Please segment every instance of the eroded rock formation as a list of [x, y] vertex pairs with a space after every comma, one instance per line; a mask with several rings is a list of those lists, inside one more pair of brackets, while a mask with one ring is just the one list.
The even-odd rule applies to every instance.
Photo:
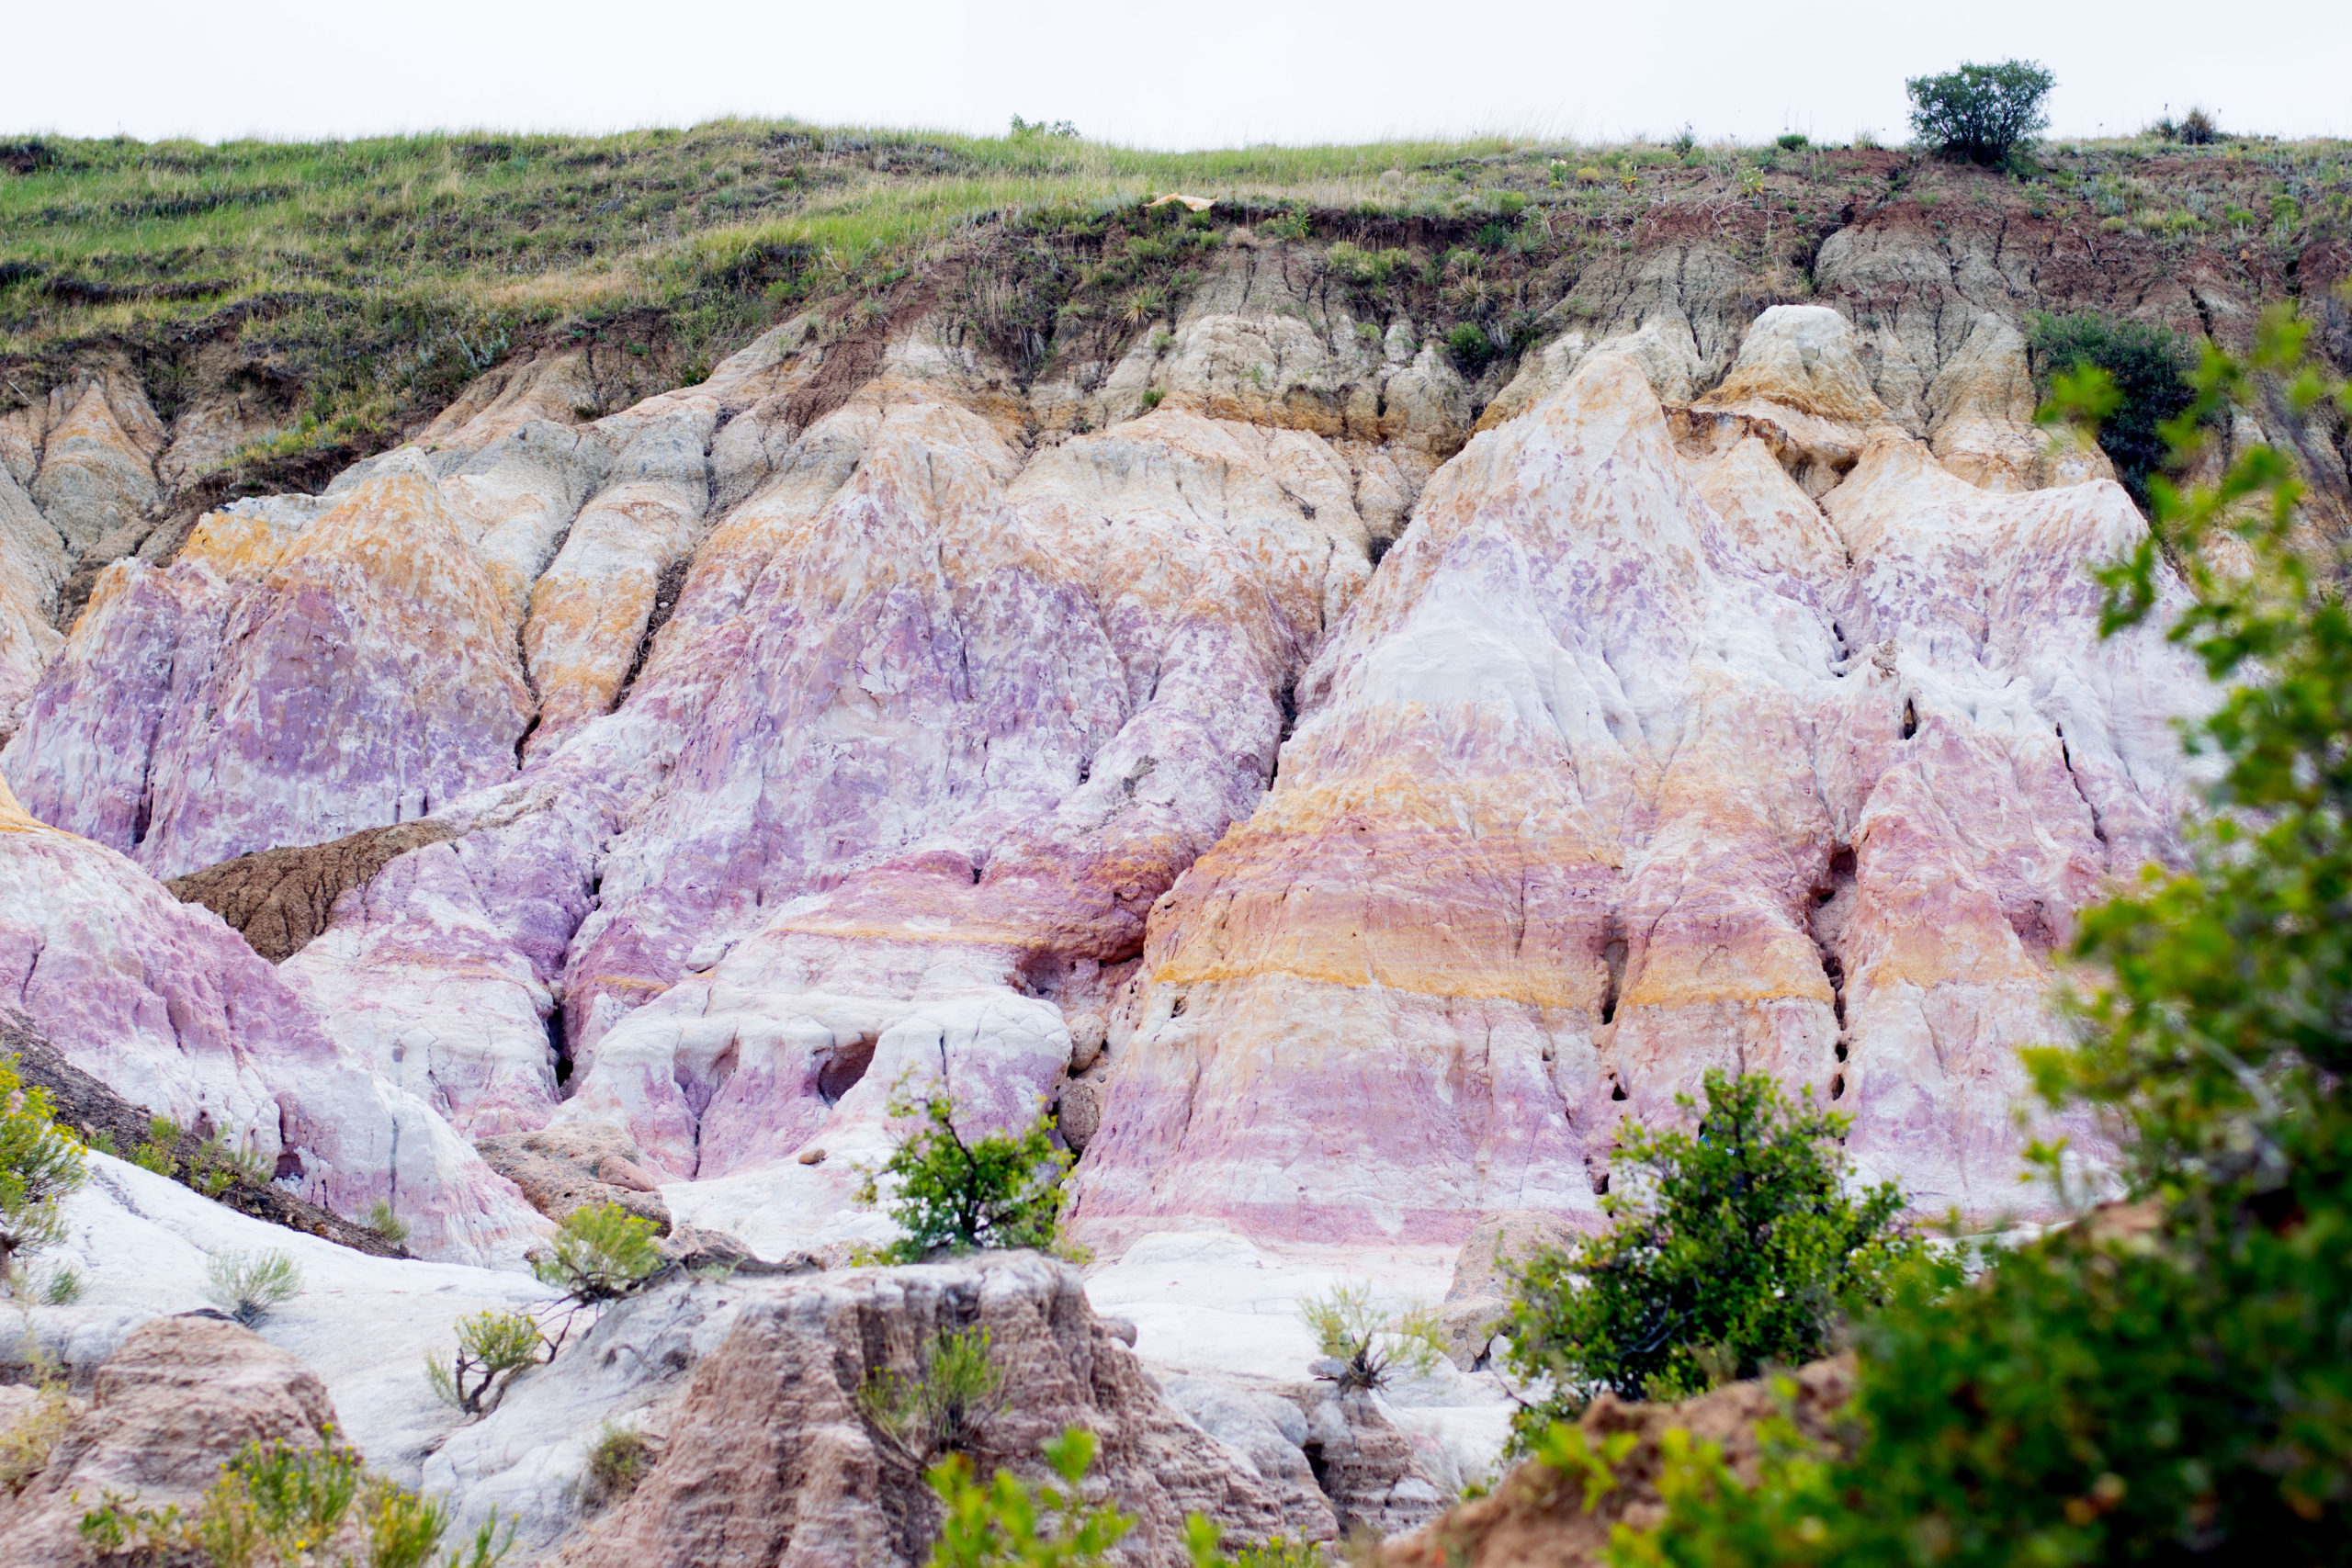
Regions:
[[[534, 1549], [562, 1541], [549, 1561], [565, 1564], [696, 1564], [733, 1558], [811, 1568], [921, 1563], [937, 1529], [937, 1505], [916, 1460], [889, 1444], [857, 1413], [856, 1393], [872, 1371], [915, 1372], [940, 1331], [982, 1329], [1012, 1397], [978, 1429], [973, 1461], [1042, 1478], [1041, 1444], [1074, 1426], [1102, 1441], [1091, 1483], [1138, 1517], [1121, 1561], [1182, 1565], [1184, 1515], [1203, 1511], [1241, 1540], [1331, 1535], [1329, 1506], [1321, 1500], [1268, 1492], [1250, 1461], [1203, 1433], [1160, 1396], [1128, 1348], [1089, 1308], [1076, 1271], [1036, 1255], [1007, 1255], [963, 1264], [821, 1275], [788, 1281], [683, 1282], [610, 1314], [559, 1364], [526, 1382], [489, 1421], [462, 1431], [428, 1468], [427, 1479], [457, 1489], [468, 1517], [500, 1505], [526, 1520]], [[557, 1483], [577, 1477], [598, 1420], [619, 1414], [658, 1456], [630, 1494], [582, 1522], [579, 1501]]]
[[225, 1466], [253, 1443], [313, 1449], [330, 1442], [336, 1417], [322, 1383], [297, 1358], [219, 1318], [157, 1318], [136, 1329], [97, 1371], [90, 1399], [56, 1441], [46, 1464], [14, 1498], [0, 1495], [0, 1532], [10, 1563], [24, 1568], [80, 1568], [93, 1558], [79, 1527], [85, 1516], [118, 1497], [123, 1506], [192, 1513]]
[[183, 904], [122, 855], [34, 820], [0, 787], [0, 988], [66, 1060], [146, 1111], [254, 1158], [308, 1198], [346, 1215], [364, 1214], [379, 1199], [415, 1217], [419, 1243], [438, 1252], [477, 1259], [509, 1254], [545, 1226], [510, 1184], [492, 1173], [430, 1106], [390, 1086], [347, 1054], [272, 967], [208, 910]]
[[[1590, 1224], [1620, 1117], [1662, 1118], [1711, 1065], [1768, 1069], [1855, 1114], [1854, 1154], [1933, 1210], [2015, 1204], [2017, 1045], [2049, 1034], [2052, 955], [2108, 879], [2169, 854], [2184, 794], [2169, 720], [2200, 699], [2195, 674], [2152, 634], [2100, 642], [2087, 568], [2142, 525], [2099, 456], [2034, 430], [2022, 314], [2082, 294], [2077, 261], [1885, 209], [1826, 237], [1811, 304], [1755, 309], [1754, 277], [1718, 237], [1670, 225], [1586, 267], [1512, 364], [1466, 375], [1425, 321], [1355, 288], [1315, 245], [1250, 231], [1191, 235], [1198, 270], [1159, 330], [1099, 333], [1042, 364], [1009, 356], [959, 313], [958, 260], [856, 309], [824, 307], [777, 327], [696, 383], [608, 414], [577, 352], [535, 352], [487, 376], [413, 440], [305, 494], [222, 504], [166, 547], [140, 533], [223, 426], [199, 398], [167, 429], [121, 367], [96, 369], [2, 423], [0, 675], [29, 688], [0, 764], [56, 857], [137, 936], [71, 931], [46, 870], [0, 908], [40, 937], [42, 1026], [126, 1096], [336, 1171], [338, 1205], [390, 1189], [396, 1122], [435, 1151], [423, 1245], [517, 1247], [539, 1220], [460, 1140], [613, 1137], [673, 1219], [737, 1234], [768, 1255], [881, 1234], [848, 1194], [887, 1145], [891, 1090], [945, 1079], [975, 1127], [1061, 1104], [1079, 1166], [1075, 1223], [1106, 1249], [1161, 1227], [1231, 1228], [1279, 1244], [1456, 1246], [1480, 1213], [1529, 1208]], [[328, 1116], [349, 1160], [304, 1122], [330, 1055], [358, 1111]], [[48, 626], [71, 572], [90, 590], [62, 644]], [[106, 953], [88, 996], [42, 987]], [[202, 1044], [233, 1010], [235, 1047]]]
[[[1600, 354], [1531, 413], [1480, 437], [1432, 483], [1408, 532], [1301, 683], [1299, 725], [1265, 804], [1192, 869], [1153, 922], [1135, 1032], [1082, 1173], [1081, 1222], [1100, 1235], [1201, 1220], [1308, 1240], [1417, 1235], [1451, 1241], [1481, 1208], [1592, 1212], [1618, 1116], [1667, 1117], [1709, 1066], [1770, 1071], [1856, 1113], [1852, 1153], [1933, 1205], [1989, 1209], [2012, 1200], [2018, 1043], [2048, 1032], [2048, 955], [2101, 882], [2160, 852], [2182, 800], [2166, 722], [2195, 690], [2188, 669], [2153, 637], [2102, 644], [2086, 565], [2122, 548], [2142, 525], [2120, 491], [2101, 483], [2004, 498], [1953, 479], [1901, 433], [1853, 438], [1865, 452], [1822, 513], [1751, 431], [1724, 449], [1685, 453], [1634, 361]], [[1818, 389], [1758, 356], [1745, 401], [1779, 390], [1839, 411]]]

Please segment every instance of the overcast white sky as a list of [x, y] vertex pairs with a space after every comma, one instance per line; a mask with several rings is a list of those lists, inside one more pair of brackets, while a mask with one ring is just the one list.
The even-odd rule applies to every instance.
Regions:
[[1702, 137], [1763, 138], [1790, 129], [1840, 141], [1865, 127], [1893, 140], [1905, 133], [1904, 76], [2012, 55], [2039, 59], [2057, 73], [2052, 107], [2057, 134], [2116, 133], [2202, 103], [2229, 129], [2352, 135], [2352, 0], [1894, 0], [1887, 4], [1533, 3], [1518, 0], [1011, 0], [989, 6], [939, 0], [408, 0], [358, 5], [328, 0], [0, 0], [0, 38], [10, 59], [0, 91], [0, 132], [300, 138], [456, 128], [593, 130], [695, 121], [731, 113], [995, 132], [1012, 114], [1072, 120], [1089, 136], [1170, 148], [1489, 130], [1600, 139], [1693, 127]]

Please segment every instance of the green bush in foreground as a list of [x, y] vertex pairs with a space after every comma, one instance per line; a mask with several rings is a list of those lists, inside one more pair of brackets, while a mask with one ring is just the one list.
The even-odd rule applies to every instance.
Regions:
[[1891, 1182], [1849, 1195], [1839, 1142], [1849, 1119], [1792, 1102], [1768, 1076], [1713, 1073], [1704, 1078], [1706, 1103], [1694, 1134], [1629, 1126], [1621, 1135], [1617, 1168], [1637, 1177], [1603, 1200], [1612, 1228], [1565, 1249], [1542, 1250], [1521, 1269], [1511, 1313], [1510, 1365], [1521, 1379], [1550, 1381], [1550, 1396], [1521, 1410], [1515, 1426], [1521, 1444], [1604, 1388], [1629, 1398], [1678, 1399], [1773, 1364], [1795, 1365], [1825, 1354], [1844, 1314], [1883, 1299], [1895, 1268], [1920, 1256], [1923, 1246], [1900, 1218], [1904, 1199]]
[[997, 1248], [1053, 1248], [1064, 1198], [1060, 1181], [1072, 1157], [1052, 1143], [1053, 1120], [1042, 1115], [1018, 1136], [1000, 1132], [967, 1141], [955, 1124], [955, 1102], [945, 1091], [918, 1100], [902, 1081], [895, 1086], [887, 1109], [894, 1122], [919, 1122], [879, 1169], [866, 1169], [855, 1198], [863, 1204], [886, 1206], [905, 1235], [877, 1254], [884, 1262], [918, 1262], [936, 1253]]
[[[134, 1555], [141, 1560], [205, 1568], [283, 1568], [334, 1562], [345, 1568], [426, 1568], [452, 1520], [450, 1506], [368, 1472], [356, 1450], [329, 1443], [315, 1449], [255, 1441], [225, 1466], [191, 1513], [174, 1505], [160, 1510], [140, 1505], [136, 1496], [109, 1492], [79, 1521], [79, 1533], [100, 1560]], [[469, 1543], [443, 1554], [442, 1568], [494, 1568], [511, 1549], [515, 1525], [509, 1519], [502, 1529], [494, 1510]]]
[[[942, 1502], [942, 1530], [928, 1560], [932, 1568], [1097, 1568], [1132, 1530], [1137, 1520], [1107, 1503], [1089, 1505], [1082, 1500], [1081, 1485], [1097, 1450], [1094, 1434], [1074, 1427], [1045, 1445], [1044, 1458], [1057, 1481], [1033, 1486], [1001, 1468], [983, 1483], [966, 1455], [952, 1454], [928, 1471], [926, 1478]], [[1320, 1568], [1327, 1559], [1319, 1548], [1278, 1538], [1264, 1545], [1225, 1549], [1217, 1527], [1196, 1512], [1186, 1517], [1184, 1544], [1194, 1568]]]
[[[2150, 537], [2105, 573], [2109, 628], [2140, 624], [2157, 610], [2165, 550], [2183, 562], [2196, 601], [2169, 634], [2197, 649], [2213, 678], [2240, 682], [2188, 738], [2223, 764], [2187, 873], [2151, 872], [2142, 890], [2086, 916], [2077, 949], [2109, 978], [2086, 1006], [2080, 1048], [2034, 1055], [2044, 1093], [2108, 1106], [2120, 1120], [2140, 1201], [2004, 1257], [1972, 1288], [1940, 1294], [1915, 1277], [1859, 1332], [1858, 1443], [1843, 1459], [1810, 1451], [1784, 1427], [1755, 1485], [1742, 1485], [1713, 1453], [1684, 1441], [1668, 1459], [1666, 1518], [1652, 1533], [1619, 1530], [1611, 1560], [1634, 1565], [2020, 1564], [2352, 1562], [2352, 1112], [2344, 1097], [2352, 1048], [2352, 631], [2332, 558], [2306, 558], [2293, 538], [2301, 480], [2285, 452], [2255, 446], [2214, 485], [2185, 494], [2157, 479]], [[2205, 421], [2256, 391], [2300, 419], [2345, 396], [2303, 357], [2303, 326], [2281, 314], [2267, 320], [2247, 362], [2208, 352], [2193, 403], [2168, 428], [2179, 466], [2193, 460]], [[2253, 555], [2253, 571], [2214, 570], [2205, 546], [2226, 531]], [[2065, 392], [2076, 411], [2096, 412], [2112, 392], [2087, 377]]]
[[942, 1502], [942, 1529], [930, 1559], [933, 1568], [1083, 1568], [1106, 1562], [1108, 1552], [1132, 1529], [1136, 1519], [1107, 1505], [1084, 1505], [1079, 1488], [1093, 1460], [1098, 1442], [1093, 1434], [1075, 1427], [1045, 1446], [1045, 1458], [1063, 1484], [1032, 1487], [1001, 1468], [988, 1482], [979, 1481], [967, 1456], [953, 1453], [929, 1471], [926, 1477]]

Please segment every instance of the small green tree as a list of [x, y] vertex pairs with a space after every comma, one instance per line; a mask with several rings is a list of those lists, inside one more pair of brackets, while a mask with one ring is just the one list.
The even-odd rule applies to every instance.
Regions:
[[576, 1306], [592, 1306], [633, 1293], [662, 1267], [663, 1260], [654, 1242], [658, 1225], [614, 1202], [582, 1206], [561, 1221], [548, 1245], [530, 1258], [533, 1269], [539, 1280], [560, 1291]]
[[2036, 62], [2011, 60], [1994, 64], [1965, 63], [1951, 73], [1908, 79], [1905, 86], [1911, 101], [1911, 124], [1917, 140], [1947, 157], [1988, 165], [1999, 165], [2049, 126], [2044, 102], [2055, 83], [2054, 74]]
[[1053, 1118], [1043, 1114], [1019, 1135], [997, 1132], [968, 1141], [956, 1126], [954, 1100], [945, 1090], [917, 1100], [901, 1078], [887, 1105], [895, 1122], [917, 1122], [880, 1168], [865, 1168], [855, 1199], [866, 1206], [886, 1206], [905, 1235], [878, 1254], [885, 1262], [915, 1262], [937, 1253], [999, 1248], [1052, 1248], [1065, 1196], [1059, 1183], [1072, 1160], [1052, 1142]]
[[525, 1314], [485, 1310], [458, 1320], [458, 1346], [454, 1352], [427, 1358], [427, 1379], [438, 1396], [469, 1416], [480, 1416], [494, 1406], [509, 1383], [523, 1371], [540, 1362], [548, 1342], [537, 1324]]
[[1606, 1388], [1630, 1398], [1679, 1399], [1731, 1378], [1752, 1376], [1766, 1363], [1798, 1364], [1825, 1353], [1844, 1314], [1883, 1299], [1894, 1269], [1924, 1246], [1902, 1219], [1903, 1196], [1892, 1182], [1849, 1195], [1847, 1161], [1838, 1145], [1849, 1119], [1793, 1103], [1768, 1076], [1709, 1072], [1704, 1079], [1705, 1106], [1695, 1133], [1629, 1127], [1621, 1137], [1619, 1163], [1645, 1175], [1603, 1201], [1612, 1228], [1566, 1249], [1542, 1249], [1520, 1269], [1511, 1314], [1510, 1367], [1524, 1380], [1549, 1380], [1551, 1393], [1519, 1413], [1521, 1442]]
[[2030, 319], [2027, 336], [2044, 393], [2049, 394], [2063, 378], [2071, 388], [2092, 367], [2105, 374], [2107, 388], [2097, 438], [2116, 467], [2118, 477], [2144, 509], [2149, 503], [2148, 480], [2162, 468], [2168, 448], [2162, 431], [2196, 400], [2188, 377], [2196, 360], [2186, 344], [2165, 328], [2085, 312], [2062, 317], [2038, 311]]
[[81, 1145], [56, 1122], [52, 1100], [45, 1089], [23, 1084], [15, 1056], [0, 1056], [0, 1287], [15, 1292], [18, 1259], [61, 1239], [65, 1232], [60, 1201], [82, 1185], [87, 1173]]

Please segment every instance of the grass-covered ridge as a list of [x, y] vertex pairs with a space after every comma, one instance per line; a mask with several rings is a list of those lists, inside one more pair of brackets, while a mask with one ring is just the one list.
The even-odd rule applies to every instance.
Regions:
[[0, 212], [0, 356], [33, 356], [62, 340], [203, 319], [241, 303], [273, 316], [304, 297], [365, 299], [378, 315], [422, 307], [460, 317], [687, 306], [713, 289], [736, 293], [747, 258], [791, 253], [839, 269], [943, 237], [975, 220], [1050, 207], [1108, 208], [1164, 188], [1329, 204], [1374, 198], [1389, 169], [1426, 170], [1510, 152], [1494, 141], [1158, 154], [1039, 135], [983, 139], [723, 120], [687, 130], [644, 130], [611, 136], [434, 135], [319, 143], [20, 140], [1, 147]]
[[[1600, 147], [1508, 138], [1162, 153], [1035, 131], [992, 138], [729, 120], [598, 137], [447, 133], [323, 143], [0, 140], [0, 412], [37, 395], [69, 362], [96, 351], [131, 353], [167, 418], [197, 345], [236, 333], [240, 355], [299, 391], [321, 436], [384, 434], [446, 401], [462, 383], [525, 343], [593, 334], [627, 344], [662, 382], [687, 380], [799, 301], [879, 285], [986, 228], [1084, 231], [1168, 191], [1216, 199], [1216, 226], [1276, 224], [1279, 238], [1340, 243], [1378, 220], [1442, 219], [1476, 251], [1567, 282], [1580, 256], [1634, 247], [1640, 226], [1679, 212], [1711, 224], [1781, 292], [1802, 294], [1808, 245], [1843, 213], [1905, 197], [1928, 205], [1956, 171], [1879, 150], [1666, 143]], [[2012, 197], [2132, 239], [2183, 249], [2228, 242], [2290, 254], [2316, 237], [2352, 233], [2352, 146], [2245, 141], [2194, 149], [2145, 140], [2052, 146]], [[1453, 290], [1464, 268], [1433, 254], [1410, 262]], [[2006, 176], [1973, 175], [1941, 198], [1980, 201]], [[1473, 299], [1498, 345], [1513, 311]]]

